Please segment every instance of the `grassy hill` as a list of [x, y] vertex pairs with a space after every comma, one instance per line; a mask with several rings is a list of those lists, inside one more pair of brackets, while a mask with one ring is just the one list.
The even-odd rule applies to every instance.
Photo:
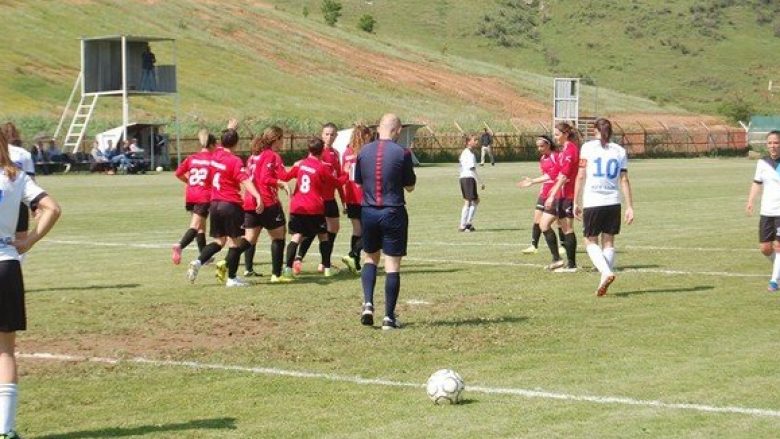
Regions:
[[[383, 111], [397, 111], [404, 120], [425, 122], [450, 131], [454, 119], [469, 130], [487, 121], [500, 129], [549, 121], [552, 75], [577, 75], [585, 78], [581, 113], [653, 119], [666, 115], [683, 119], [692, 113], [716, 114], [720, 105], [741, 99], [769, 113], [778, 111], [778, 102], [760, 94], [773, 74], [773, 56], [780, 48], [780, 38], [773, 36], [774, 23], [757, 16], [755, 5], [765, 1], [679, 1], [674, 3], [631, 0], [612, 7], [608, 1], [500, 1], [478, 2], [443, 0], [420, 2], [408, 0], [343, 1], [343, 15], [335, 27], [324, 25], [319, 0], [252, 1], [227, 4], [214, 1], [22, 1], [0, 0], [0, 13], [12, 27], [0, 37], [0, 53], [5, 61], [0, 66], [0, 116], [21, 122], [26, 131], [53, 130], [79, 69], [79, 36], [121, 34], [170, 36], [176, 38], [182, 122], [187, 130], [199, 125], [219, 126], [232, 114], [256, 126], [274, 122], [298, 130], [310, 130], [326, 119], [345, 124], [355, 120], [375, 120]], [[172, 98], [146, 98], [132, 101], [133, 120], [169, 120], [172, 116]], [[95, 129], [120, 121], [119, 103], [104, 99], [98, 111]], [[368, 13], [378, 22], [372, 35], [357, 29], [358, 18]], [[693, 24], [704, 19], [718, 32], [713, 36]], [[170, 60], [173, 54], [164, 47], [155, 47], [158, 59]], [[693, 4], [715, 8], [697, 12]]]

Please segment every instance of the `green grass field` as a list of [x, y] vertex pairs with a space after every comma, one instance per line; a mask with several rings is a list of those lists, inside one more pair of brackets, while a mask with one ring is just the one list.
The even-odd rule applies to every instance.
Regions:
[[[531, 211], [536, 193], [515, 188], [514, 181], [537, 172], [534, 163], [500, 163], [494, 168], [479, 168], [487, 183], [475, 224], [476, 234], [456, 232], [461, 204], [455, 165], [418, 167], [418, 189], [409, 196], [410, 246], [403, 270], [399, 315], [406, 328], [392, 333], [360, 326], [358, 318], [361, 297], [359, 280], [346, 274], [326, 280], [313, 272], [317, 251], [307, 259], [307, 273], [294, 285], [269, 285], [268, 238], [262, 238], [257, 258], [264, 276], [249, 289], [229, 290], [217, 284], [207, 266], [194, 286], [184, 279], [186, 265], [172, 266], [168, 246], [178, 240], [187, 223], [181, 187], [170, 173], [142, 176], [43, 176], [38, 180], [63, 206], [62, 222], [30, 254], [24, 266], [30, 329], [19, 336], [21, 378], [18, 429], [27, 438], [67, 439], [121, 437], [165, 438], [366, 437], [775, 437], [780, 429], [779, 296], [765, 292], [770, 266], [756, 249], [757, 218], [746, 218], [743, 208], [755, 163], [744, 159], [633, 160], [630, 173], [635, 192], [636, 222], [617, 237], [619, 277], [604, 299], [593, 295], [599, 275], [588, 270], [569, 275], [544, 272], [545, 254], [520, 256], [529, 239]], [[448, 407], [433, 406], [422, 387], [429, 374], [444, 367], [456, 369], [466, 380], [465, 405]], [[335, 253], [342, 256], [348, 242], [348, 225], [338, 239]], [[41, 353], [70, 356], [70, 360], [30, 358]], [[580, 248], [579, 265], [590, 268], [588, 257]]]

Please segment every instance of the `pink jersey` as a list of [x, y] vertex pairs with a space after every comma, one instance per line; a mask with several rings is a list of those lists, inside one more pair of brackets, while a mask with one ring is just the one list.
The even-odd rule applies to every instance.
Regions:
[[[260, 154], [250, 156], [247, 160], [246, 169], [258, 191], [260, 192], [263, 203], [265, 207], [269, 207], [279, 202], [277, 184], [279, 180], [286, 180], [287, 173], [285, 170], [283, 162], [279, 154], [270, 149], [265, 149]], [[257, 208], [255, 199], [251, 194], [245, 193], [243, 201], [243, 209], [246, 211], [253, 211]]]
[[[362, 189], [360, 185], [350, 179], [344, 184], [344, 197], [342, 198], [345, 204], [361, 204], [362, 200]], [[343, 158], [344, 163], [343, 170], [346, 175], [351, 176], [352, 174], [352, 169], [355, 165], [357, 156], [356, 155], [351, 147], [347, 146], [344, 153]]]
[[558, 159], [560, 170], [567, 177], [567, 181], [563, 187], [559, 198], [572, 199], [574, 198], [574, 193], [575, 181], [578, 174], [579, 164], [579, 149], [575, 143], [568, 141], [564, 143], [564, 147], [558, 154]]
[[242, 200], [240, 192], [242, 182], [250, 178], [244, 170], [242, 160], [231, 151], [221, 146], [216, 147], [211, 158], [211, 171], [213, 176], [212, 183], [212, 201], [224, 201], [238, 204], [242, 204]]
[[541, 155], [539, 164], [541, 172], [549, 177], [550, 180], [542, 184], [539, 194], [540, 197], [546, 199], [549, 195], [550, 191], [554, 185], [557, 178], [560, 172], [559, 153], [555, 152], [551, 152], [550, 154]]
[[177, 178], [186, 177], [186, 184], [185, 203], [207, 203], [211, 201], [211, 179], [210, 162], [212, 153], [206, 149], [202, 149], [201, 151], [187, 157], [176, 169], [175, 174]]
[[290, 214], [320, 215], [324, 214], [324, 203], [323, 190], [326, 188], [332, 188], [344, 183], [347, 175], [343, 175], [340, 180], [332, 176], [330, 166], [323, 163], [316, 157], [310, 155], [291, 168], [287, 175], [283, 176], [282, 180], [296, 179], [296, 187], [292, 195], [290, 209]]
[[[329, 167], [331, 175], [336, 178], [339, 178], [343, 173], [340, 163], [338, 151], [331, 147], [324, 147], [321, 157], [321, 161]], [[335, 200], [335, 192], [337, 189], [343, 202], [345, 196], [341, 185], [331, 185], [330, 183], [326, 183], [326, 185], [323, 189], [323, 196], [324, 200]]]

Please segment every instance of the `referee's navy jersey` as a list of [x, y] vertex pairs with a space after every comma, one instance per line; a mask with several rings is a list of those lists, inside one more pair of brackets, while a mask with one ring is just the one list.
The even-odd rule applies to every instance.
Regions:
[[414, 172], [411, 151], [389, 140], [378, 140], [363, 146], [357, 158], [354, 170], [354, 181], [362, 186], [363, 194], [362, 206], [381, 207], [405, 206], [404, 187], [416, 185], [416, 176]]

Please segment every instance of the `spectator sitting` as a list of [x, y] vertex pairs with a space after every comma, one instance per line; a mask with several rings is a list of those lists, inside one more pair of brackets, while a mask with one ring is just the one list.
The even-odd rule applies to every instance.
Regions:
[[43, 143], [41, 140], [38, 140], [32, 147], [30, 152], [35, 163], [41, 163], [49, 161], [46, 152], [45, 154]]
[[131, 137], [130, 142], [130, 143], [127, 149], [131, 158], [139, 158], [139, 159], [143, 158], [143, 154], [145, 150], [137, 145], [137, 139]]
[[63, 163], [65, 164], [64, 172], [66, 173], [70, 171], [73, 161], [68, 155], [60, 150], [53, 139], [48, 142], [48, 147], [45, 153], [49, 158], [52, 162]]
[[129, 166], [131, 162], [129, 147], [130, 146], [124, 145], [117, 154], [113, 155], [110, 160], [114, 171], [126, 171]]
[[96, 140], [93, 144], [90, 154], [90, 158], [91, 162], [90, 169], [91, 172], [108, 172], [111, 168], [111, 162], [107, 156], [100, 150], [99, 145]]

